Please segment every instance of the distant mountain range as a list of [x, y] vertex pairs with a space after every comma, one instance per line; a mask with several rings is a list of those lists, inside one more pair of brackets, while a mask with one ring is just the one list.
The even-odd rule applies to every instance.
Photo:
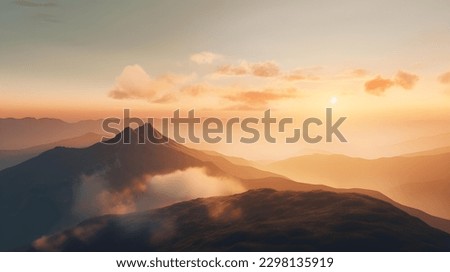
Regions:
[[407, 154], [421, 152], [427, 152], [430, 150], [450, 147], [450, 133], [443, 133], [441, 134], [422, 137], [415, 139], [401, 142], [384, 148], [385, 152], [385, 156], [398, 156], [402, 154]]
[[437, 153], [431, 152], [428, 156], [412, 156], [381, 158], [372, 160], [349, 157], [342, 155], [312, 155], [296, 157], [270, 164], [266, 169], [298, 181], [316, 183], [341, 188], [365, 188], [379, 191], [393, 199], [402, 203], [425, 211], [438, 216], [450, 219], [450, 173], [449, 169], [450, 163], [450, 153]]
[[35, 146], [48, 144], [66, 139], [74, 138], [89, 133], [103, 134], [101, 126], [101, 120], [87, 120], [74, 123], [69, 123], [58, 119], [44, 118], [40, 119], [32, 118], [14, 119], [16, 118], [0, 118], [0, 150], [14, 150], [30, 148]]
[[384, 251], [450, 251], [450, 235], [430, 227], [418, 219], [385, 202], [363, 195], [351, 193], [335, 193], [322, 191], [302, 192], [279, 192], [267, 189], [259, 189], [236, 195], [199, 199], [183, 202], [160, 209], [124, 215], [107, 215], [87, 220], [73, 228], [54, 235], [43, 237], [35, 241], [28, 250], [45, 251], [230, 251]]
[[102, 135], [94, 133], [88, 133], [74, 138], [66, 139], [51, 143], [27, 148], [23, 149], [13, 150], [0, 150], [0, 170], [16, 165], [38, 155], [43, 152], [52, 149], [56, 147], [71, 147], [80, 148], [87, 147], [101, 141]]
[[[401, 205], [375, 191], [363, 189], [338, 189], [327, 186], [295, 182], [280, 175], [258, 169], [235, 158], [226, 158], [217, 153], [205, 152], [188, 148], [169, 139], [167, 144], [153, 144], [145, 140], [145, 136], [152, 134], [159, 138], [163, 136], [149, 125], [135, 130], [127, 128], [113, 139], [84, 148], [72, 148], [56, 147], [18, 165], [0, 171], [0, 212], [2, 216], [0, 227], [0, 250], [9, 250], [21, 248], [42, 236], [58, 232], [71, 227], [86, 219], [109, 214], [126, 214], [145, 211], [200, 197], [230, 195], [254, 189], [269, 188], [281, 191], [308, 191], [319, 190], [338, 193], [355, 193], [362, 194], [378, 199], [383, 203], [387, 202], [410, 215], [419, 218], [431, 226], [450, 232], [450, 221], [435, 217], [418, 210]], [[120, 138], [129, 143], [111, 144]], [[352, 207], [342, 213], [352, 213]], [[343, 230], [343, 236], [348, 234]], [[410, 241], [412, 245], [417, 241]]]
[[447, 147], [434, 148], [434, 149], [417, 152], [409, 153], [401, 155], [401, 156], [406, 157], [411, 157], [424, 156], [437, 155], [441, 154], [450, 153], [450, 146], [445, 146]]

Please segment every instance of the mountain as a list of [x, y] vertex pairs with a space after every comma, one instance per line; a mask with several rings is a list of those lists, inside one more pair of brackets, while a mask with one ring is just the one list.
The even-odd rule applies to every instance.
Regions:
[[246, 166], [257, 167], [258, 165], [258, 163], [243, 158], [232, 156], [228, 156], [223, 154], [216, 151], [208, 150], [201, 150], [201, 152], [205, 154], [210, 156], [223, 158], [234, 164], [239, 165]]
[[267, 189], [259, 189], [236, 195], [191, 200], [155, 210], [124, 215], [107, 215], [87, 220], [73, 228], [57, 234], [40, 238], [33, 243], [30, 250], [37, 251], [234, 251], [306, 251], [310, 252], [331, 251], [450, 251], [450, 235], [430, 227], [420, 220], [385, 202], [363, 195], [351, 193], [335, 193], [322, 191], [302, 192], [279, 192]]
[[41, 145], [28, 148], [16, 150], [0, 150], [0, 170], [16, 165], [29, 159], [43, 152], [59, 146], [60, 147], [73, 147], [80, 148], [89, 146], [99, 142], [102, 138], [101, 134], [91, 133], [87, 133], [78, 137], [67, 139], [48, 144]]
[[441, 154], [450, 153], [450, 146], [446, 146], [446, 147], [437, 148], [429, 150], [425, 150], [425, 151], [410, 153], [401, 155], [404, 157], [410, 157], [425, 156], [436, 155]]
[[[201, 196], [222, 195], [245, 191], [246, 189], [241, 183], [241, 179], [265, 178], [278, 175], [245, 166], [234, 165], [223, 158], [208, 155], [185, 147], [169, 139], [167, 144], [153, 144], [146, 140], [146, 129], [142, 127], [135, 130], [128, 128], [114, 138], [102, 143], [98, 143], [86, 148], [73, 148], [57, 147], [18, 165], [0, 171], [0, 212], [2, 216], [0, 227], [0, 250], [7, 250], [26, 244], [42, 235], [66, 228], [90, 217], [110, 213], [124, 213], [160, 207]], [[147, 135], [152, 134], [159, 138], [164, 137], [149, 125]], [[120, 137], [124, 140], [114, 144]], [[199, 183], [191, 182], [197, 179]]]
[[[117, 144], [98, 143], [87, 148], [81, 149], [58, 147], [20, 164], [14, 167], [8, 168], [0, 172], [0, 212], [3, 216], [0, 226], [0, 250], [5, 250], [28, 242], [42, 235], [77, 223], [81, 220], [93, 215], [98, 215], [101, 211], [91, 211], [84, 206], [89, 205], [98, 206], [103, 199], [98, 200], [101, 194], [111, 193], [106, 201], [112, 201], [117, 198], [128, 193], [137, 198], [140, 194], [139, 190], [140, 180], [144, 175], [163, 174], [190, 167], [201, 166], [201, 161], [177, 151], [173, 147], [173, 143], [162, 145], [144, 145], [138, 144], [139, 135], [133, 130], [127, 129], [117, 136], [129, 140], [130, 144], [121, 143]], [[77, 210], [88, 210], [81, 213]]]
[[[328, 186], [307, 184], [292, 181], [282, 176], [248, 166], [235, 164], [217, 154], [212, 155], [186, 147], [162, 136], [159, 132], [149, 125], [135, 130], [128, 128], [108, 141], [80, 149], [59, 147], [52, 149], [18, 165], [0, 171], [0, 212], [2, 219], [0, 226], [0, 250], [11, 250], [27, 244], [43, 235], [48, 235], [72, 226], [86, 219], [107, 214], [122, 214], [145, 211], [200, 197], [228, 195], [244, 192], [251, 189], [266, 188], [301, 191], [323, 190], [335, 192], [355, 192], [368, 195], [388, 202], [412, 215], [420, 218], [432, 226], [450, 232], [450, 221], [431, 216], [418, 210], [403, 206], [377, 192], [363, 189], [336, 189]], [[146, 134], [167, 140], [167, 144], [153, 144], [146, 140]]]
[[384, 152], [386, 156], [397, 156], [400, 154], [406, 154], [425, 151], [450, 146], [450, 133], [445, 133], [441, 134], [422, 137], [415, 139], [402, 142], [392, 145], [388, 146], [384, 148], [385, 152]]
[[47, 144], [59, 141], [65, 139], [73, 138], [90, 132], [94, 133], [103, 134], [102, 128], [101, 124], [103, 120], [87, 120], [74, 123], [69, 123], [58, 119], [42, 118], [43, 119], [29, 118], [18, 119], [12, 118], [0, 118], [0, 150], [13, 150], [29, 148], [35, 146]]
[[[267, 169], [295, 180], [318, 183], [340, 188], [365, 188], [379, 191], [398, 202], [403, 203], [441, 217], [450, 218], [450, 198], [446, 195], [442, 194], [439, 186], [435, 186], [434, 181], [440, 180], [445, 183], [450, 183], [450, 172], [447, 168], [450, 164], [450, 152], [436, 155], [412, 157], [391, 157], [372, 160], [349, 157], [342, 155], [315, 155], [296, 157], [274, 163], [268, 166]], [[399, 193], [398, 188], [405, 188], [416, 183], [427, 184], [428, 198], [423, 198], [421, 190], [409, 190], [410, 194]]]

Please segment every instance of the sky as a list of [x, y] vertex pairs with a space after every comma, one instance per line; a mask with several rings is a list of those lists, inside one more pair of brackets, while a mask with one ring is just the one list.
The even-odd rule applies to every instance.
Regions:
[[326, 107], [333, 107], [336, 113], [350, 118], [349, 132], [363, 125], [373, 129], [418, 121], [433, 121], [435, 133], [450, 120], [450, 1], [356, 1], [210, 1], [78, 0], [7, 0], [0, 3], [0, 117], [49, 117], [72, 121], [120, 116], [125, 107], [141, 117], [171, 116], [172, 111], [196, 109], [200, 115], [224, 117], [261, 114], [268, 107], [282, 116], [309, 116], [322, 113]]

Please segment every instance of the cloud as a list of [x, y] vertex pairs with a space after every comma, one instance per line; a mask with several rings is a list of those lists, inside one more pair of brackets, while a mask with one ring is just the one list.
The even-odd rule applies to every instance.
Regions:
[[109, 96], [115, 99], [144, 99], [161, 103], [162, 102], [168, 102], [171, 97], [167, 94], [173, 91], [180, 85], [184, 83], [190, 79], [190, 77], [181, 75], [167, 74], [154, 78], [152, 78], [145, 72], [141, 66], [137, 65], [131, 65], [125, 67], [120, 75], [116, 79], [115, 87], [109, 92]]
[[164, 104], [170, 103], [178, 101], [177, 97], [173, 94], [167, 94], [159, 98], [152, 101], [153, 103]]
[[283, 79], [289, 81], [312, 80], [318, 80], [319, 78], [311, 73], [303, 69], [297, 69], [283, 76]]
[[363, 77], [369, 75], [369, 72], [368, 71], [364, 69], [358, 68], [359, 69], [355, 69], [350, 72], [350, 74], [354, 77]]
[[419, 79], [420, 78], [416, 75], [408, 73], [401, 71], [399, 71], [396, 76], [394, 80], [395, 84], [399, 85], [400, 86], [405, 89], [409, 90], [413, 88], [416, 83]]
[[295, 97], [296, 90], [293, 88], [282, 90], [267, 89], [260, 91], [246, 91], [224, 96], [224, 98], [234, 102], [239, 102], [240, 108], [244, 105], [250, 106], [247, 109], [253, 108], [255, 106], [260, 106], [267, 105], [267, 103], [271, 101], [278, 100]]
[[41, 1], [23, 0], [15, 0], [15, 3], [20, 6], [29, 7], [52, 7], [57, 6], [57, 1], [55, 0]]
[[[268, 108], [266, 107], [268, 106], [259, 104], [257, 105], [251, 105], [243, 103], [239, 103], [233, 105], [220, 108], [220, 110], [225, 111], [258, 111], [265, 110]], [[212, 108], [211, 110], [213, 110]]]
[[450, 84], [450, 72], [447, 72], [443, 74], [438, 77], [438, 81], [442, 84]]
[[253, 76], [263, 78], [272, 78], [289, 81], [312, 80], [317, 80], [320, 78], [315, 75], [313, 70], [317, 70], [317, 68], [301, 69], [297, 69], [292, 71], [282, 72], [278, 64], [272, 61], [269, 61], [253, 63], [244, 60], [235, 65], [229, 64], [222, 65], [217, 68], [214, 74], [216, 76]]
[[279, 70], [279, 66], [272, 62], [266, 62], [262, 63], [257, 63], [253, 64], [250, 66], [251, 70], [251, 72], [254, 76], [263, 77], [273, 77], [278, 75], [280, 71]]
[[150, 190], [163, 195], [168, 195], [178, 200], [184, 200], [202, 197], [228, 195], [243, 192], [246, 190], [238, 181], [228, 177], [214, 176], [207, 175], [207, 170], [204, 168], [190, 168], [182, 171], [178, 170], [169, 174], [163, 175], [159, 175], [149, 178], [149, 184]]
[[303, 72], [299, 71], [295, 71], [285, 76], [284, 77], [285, 80], [292, 81], [304, 80], [308, 78], [307, 77]]
[[223, 57], [221, 55], [206, 51], [204, 51], [192, 55], [190, 56], [190, 60], [198, 64], [210, 64], [215, 61]]
[[365, 85], [365, 91], [371, 94], [375, 95], [379, 95], [383, 94], [386, 90], [394, 85], [393, 81], [389, 79], [385, 79], [380, 76], [377, 76], [377, 77], [373, 79], [366, 82]]
[[234, 76], [248, 75], [249, 74], [249, 70], [248, 65], [246, 62], [242, 62], [241, 64], [237, 65], [223, 65], [217, 68], [216, 73], [217, 74], [221, 75]]
[[246, 61], [242, 61], [239, 65], [223, 65], [217, 68], [216, 73], [220, 75], [235, 76], [252, 75], [258, 77], [275, 77], [280, 74], [280, 70], [277, 64], [271, 61], [255, 63], [250, 63]]
[[406, 90], [411, 90], [419, 79], [417, 75], [401, 71], [399, 71], [393, 79], [386, 79], [379, 76], [373, 79], [366, 82], [365, 85], [365, 91], [370, 94], [380, 96], [388, 89], [395, 86], [398, 86]]
[[205, 93], [209, 90], [215, 89], [214, 87], [203, 84], [196, 84], [194, 85], [186, 86], [180, 89], [181, 92], [187, 94], [191, 96], [196, 97], [203, 93]]
[[117, 188], [105, 177], [104, 173], [97, 173], [87, 176], [85, 175], [80, 177], [80, 182], [75, 190], [75, 203], [73, 207], [73, 211], [80, 219], [107, 214], [122, 214], [146, 210], [166, 206], [178, 202], [201, 197], [228, 195], [245, 191], [245, 189], [238, 180], [230, 177], [210, 175], [207, 168], [197, 167], [193, 167], [182, 170], [177, 170], [171, 173], [159, 175], [146, 175], [128, 181], [124, 181], [125, 186]]

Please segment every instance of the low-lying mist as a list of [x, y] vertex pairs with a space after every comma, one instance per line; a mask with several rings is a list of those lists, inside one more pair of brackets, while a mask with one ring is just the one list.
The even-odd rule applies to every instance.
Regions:
[[124, 181], [127, 185], [120, 188], [116, 188], [106, 179], [104, 174], [100, 172], [88, 176], [84, 175], [80, 177], [80, 181], [75, 190], [75, 201], [73, 207], [73, 212], [79, 219], [106, 214], [121, 214], [142, 211], [161, 207], [178, 202], [201, 197], [220, 196], [238, 193], [245, 191], [245, 189], [238, 180], [230, 177], [218, 176], [214, 176], [209, 174], [207, 169], [203, 167], [195, 167], [182, 170], [178, 170], [168, 174], [150, 176], [146, 175], [129, 181]]

